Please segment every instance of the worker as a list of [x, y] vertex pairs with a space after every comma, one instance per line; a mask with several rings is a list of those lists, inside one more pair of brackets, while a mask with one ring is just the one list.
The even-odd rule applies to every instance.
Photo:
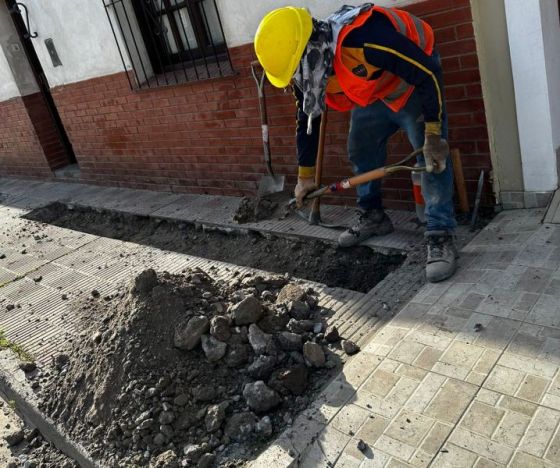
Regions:
[[[298, 105], [296, 139], [299, 170], [295, 194], [300, 207], [307, 194], [315, 189], [314, 176], [319, 137], [320, 117], [327, 105], [335, 110], [351, 112], [348, 146], [349, 160], [356, 175], [385, 166], [387, 140], [400, 129], [404, 129], [413, 148], [424, 148], [418, 162], [425, 164], [427, 172], [422, 175], [422, 190], [425, 202], [427, 252], [426, 275], [430, 282], [444, 281], [455, 273], [457, 264], [457, 251], [454, 244], [455, 217], [453, 203], [453, 182], [447, 139], [447, 122], [442, 86], [440, 58], [435, 48], [433, 31], [427, 23], [402, 10], [377, 6], [368, 3], [360, 6], [344, 6], [323, 21], [313, 18], [307, 9], [289, 6], [273, 10], [262, 19], [257, 31], [254, 43], [256, 54], [271, 84], [279, 88], [292, 86]], [[340, 235], [338, 242], [341, 247], [353, 246], [375, 235], [384, 235], [393, 231], [392, 223], [383, 208], [380, 181], [373, 181], [357, 187], [359, 218], [355, 224]]]

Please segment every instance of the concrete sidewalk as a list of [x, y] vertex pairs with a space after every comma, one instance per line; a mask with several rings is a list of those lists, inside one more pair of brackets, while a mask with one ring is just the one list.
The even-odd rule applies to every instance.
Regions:
[[[402, 297], [413, 297], [392, 320], [379, 330], [383, 296], [319, 287], [322, 303], [335, 311], [335, 322], [361, 337], [363, 351], [350, 360], [339, 377], [328, 386], [316, 402], [255, 462], [255, 466], [348, 467], [388, 466], [560, 467], [560, 227], [541, 223], [543, 210], [503, 212], [462, 250], [461, 269], [452, 280], [436, 285], [426, 285], [415, 295], [412, 285], [417, 285], [423, 265], [418, 265], [385, 280], [401, 285]], [[36, 183], [0, 180], [0, 216], [2, 220], [0, 244], [6, 257], [0, 260], [0, 300], [20, 306], [0, 314], [0, 327], [29, 347], [44, 363], [64, 338], [72, 336], [75, 317], [70, 316], [62, 292], [71, 297], [95, 289], [109, 295], [117, 283], [148, 267], [176, 271], [197, 265], [220, 275], [231, 275], [233, 270], [251, 271], [235, 266], [49, 226], [39, 229], [19, 216], [34, 208], [56, 200], [75, 202], [85, 201], [99, 207], [171, 215], [194, 222], [212, 222], [202, 215], [210, 211], [217, 221], [224, 205], [234, 201], [182, 195], [144, 193], [114, 189], [65, 184]], [[363, 452], [356, 447], [360, 438], [367, 444]]]
[[[543, 210], [503, 212], [461, 252], [472, 259], [452, 280], [436, 285], [426, 285], [398, 315], [380, 331], [303, 416], [258, 461], [257, 466], [276, 466], [274, 460], [282, 460], [280, 466], [288, 465], [293, 458], [302, 467], [402, 467], [406, 466], [461, 467], [560, 467], [560, 227], [541, 223]], [[360, 439], [367, 445], [362, 453], [357, 447]]]

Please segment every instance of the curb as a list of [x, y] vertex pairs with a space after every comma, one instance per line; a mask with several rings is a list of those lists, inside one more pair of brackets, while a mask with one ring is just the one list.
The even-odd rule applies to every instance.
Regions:
[[56, 425], [54, 421], [42, 413], [35, 403], [36, 399], [27, 382], [23, 373], [20, 369], [17, 360], [9, 350], [0, 351], [0, 396], [7, 400], [15, 402], [15, 411], [27, 425], [38, 429], [44, 438], [53, 444], [56, 448], [75, 461], [83, 468], [98, 468], [101, 466], [96, 463], [82, 446], [74, 442]]

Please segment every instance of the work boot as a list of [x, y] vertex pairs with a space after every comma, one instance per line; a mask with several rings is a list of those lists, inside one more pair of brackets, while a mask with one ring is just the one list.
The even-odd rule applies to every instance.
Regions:
[[350, 247], [356, 245], [365, 240], [373, 236], [378, 236], [391, 233], [394, 229], [391, 220], [382, 209], [373, 209], [375, 210], [364, 211], [360, 210], [360, 215], [356, 224], [341, 234], [338, 239], [338, 243], [340, 247]]
[[455, 273], [457, 266], [458, 253], [453, 240], [453, 236], [445, 231], [428, 231], [425, 235], [427, 242], [427, 252], [426, 271], [427, 281], [434, 283], [443, 281], [451, 277]]

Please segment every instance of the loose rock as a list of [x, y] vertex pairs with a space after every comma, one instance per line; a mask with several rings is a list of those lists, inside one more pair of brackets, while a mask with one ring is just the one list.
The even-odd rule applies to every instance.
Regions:
[[289, 312], [290, 316], [297, 320], [305, 320], [309, 318], [310, 314], [310, 310], [309, 306], [306, 302], [300, 301], [294, 301], [289, 304]]
[[224, 342], [228, 340], [231, 336], [230, 325], [230, 319], [225, 316], [216, 316], [211, 319], [210, 326], [210, 334], [216, 339]]
[[224, 434], [229, 438], [237, 442], [241, 442], [249, 440], [253, 433], [259, 420], [252, 412], [241, 412], [233, 415], [228, 421], [224, 430]]
[[263, 356], [258, 357], [247, 369], [248, 374], [252, 377], [258, 380], [265, 380], [269, 378], [272, 373], [276, 364], [277, 359], [273, 356]]
[[175, 331], [174, 342], [175, 347], [180, 349], [189, 351], [195, 348], [200, 342], [202, 336], [209, 331], [210, 324], [208, 318], [204, 316], [198, 316], [192, 318], [186, 323], [181, 324]]
[[250, 384], [246, 384], [243, 390], [243, 395], [249, 407], [255, 411], [260, 413], [265, 412], [275, 407], [280, 404], [281, 400], [278, 394], [270, 388], [262, 381], [258, 381]]
[[311, 342], [305, 342], [303, 349], [303, 354], [307, 365], [314, 367], [322, 367], [326, 364], [326, 359], [325, 354], [321, 345], [317, 343]]
[[227, 344], [223, 342], [218, 340], [214, 336], [203, 335], [201, 339], [202, 343], [202, 347], [207, 359], [211, 362], [216, 362], [223, 358], [226, 353]]
[[226, 411], [229, 405], [229, 402], [223, 402], [217, 405], [212, 405], [208, 408], [207, 413], [205, 420], [205, 425], [208, 432], [214, 432], [221, 428], [223, 422], [226, 416]]
[[277, 335], [277, 340], [281, 349], [285, 351], [301, 351], [303, 344], [302, 337], [297, 334], [289, 332], [282, 332]]
[[329, 343], [335, 343], [339, 341], [340, 341], [340, 336], [338, 330], [336, 326], [331, 326], [326, 329], [324, 339]]
[[248, 339], [254, 352], [258, 355], [267, 354], [274, 354], [276, 350], [274, 343], [273, 336], [265, 333], [255, 324], [252, 324], [249, 326]]
[[342, 346], [345, 353], [350, 356], [355, 354], [359, 352], [360, 348], [357, 344], [350, 340], [345, 340], [342, 342]]
[[134, 291], [141, 294], [145, 294], [149, 292], [157, 285], [158, 281], [156, 272], [152, 269], [147, 269], [142, 272], [135, 278], [134, 285]]
[[258, 299], [253, 296], [249, 296], [237, 304], [233, 307], [231, 312], [234, 319], [235, 325], [249, 325], [257, 322], [261, 317], [263, 312], [262, 307]]
[[306, 294], [303, 288], [300, 286], [292, 284], [288, 284], [284, 286], [278, 295], [276, 302], [278, 304], [287, 303], [295, 301], [301, 301], [305, 299]]

